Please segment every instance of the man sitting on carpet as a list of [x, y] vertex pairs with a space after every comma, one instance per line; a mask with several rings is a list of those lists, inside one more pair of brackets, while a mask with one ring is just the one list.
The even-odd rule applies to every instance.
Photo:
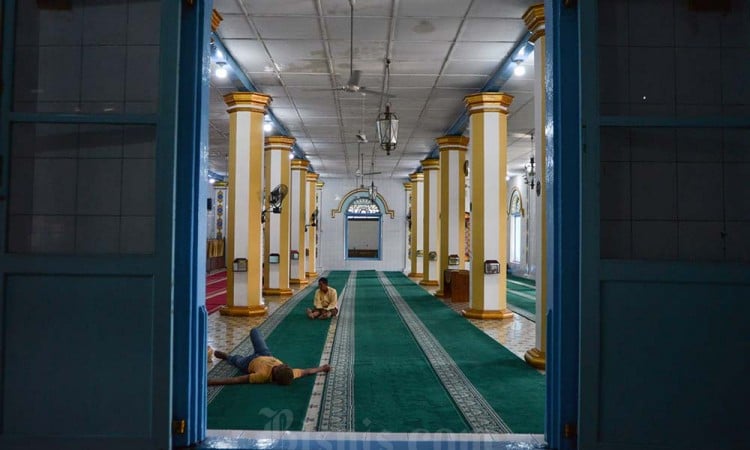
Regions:
[[230, 355], [221, 351], [214, 351], [214, 356], [227, 361], [246, 375], [220, 379], [208, 379], [208, 386], [252, 383], [250, 384], [275, 383], [281, 385], [290, 385], [294, 379], [320, 372], [329, 372], [331, 367], [327, 364], [319, 367], [306, 369], [293, 369], [272, 355], [260, 331], [254, 327], [249, 334], [254, 348], [254, 353], [248, 356]]
[[337, 303], [337, 292], [335, 288], [329, 287], [327, 278], [321, 277], [318, 282], [319, 287], [314, 296], [314, 309], [307, 308], [306, 311], [308, 318], [313, 319], [328, 319], [336, 316], [338, 312]]

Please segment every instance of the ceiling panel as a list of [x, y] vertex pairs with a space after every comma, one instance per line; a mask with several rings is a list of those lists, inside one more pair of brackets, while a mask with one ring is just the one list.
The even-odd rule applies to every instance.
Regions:
[[[462, 99], [470, 93], [477, 92], [496, 71], [525, 28], [520, 16], [534, 1], [523, 0], [357, 0], [355, 9], [354, 60], [350, 65], [349, 0], [215, 0], [215, 7], [226, 17], [217, 31], [231, 55], [248, 75], [258, 90], [274, 97], [270, 108], [322, 176], [352, 176], [357, 166], [358, 149], [366, 156], [365, 168], [374, 154], [376, 168], [386, 177], [406, 177], [435, 146], [435, 140], [466, 110]], [[520, 136], [511, 141], [508, 158], [526, 159], [526, 133], [533, 128], [533, 57], [524, 62], [528, 75], [510, 80], [500, 88], [517, 97], [511, 107], [509, 129]], [[236, 76], [221, 81], [212, 79], [210, 114], [210, 165], [212, 170], [225, 171], [228, 140], [228, 117], [222, 94], [244, 89]], [[400, 120], [399, 146], [389, 157], [379, 148], [374, 123], [387, 101]], [[362, 71], [360, 85], [375, 90], [383, 89], [386, 57], [392, 59], [387, 86], [394, 97], [387, 99], [375, 94], [364, 95], [332, 89], [347, 84], [351, 68]], [[361, 130], [371, 142], [357, 146], [356, 134]]]
[[[354, 39], [355, 45], [360, 41], [386, 41], [388, 37], [389, 27], [390, 20], [385, 18], [365, 17], [355, 17], [354, 22]], [[329, 17], [324, 20], [327, 28], [327, 37], [331, 39], [345, 40], [349, 44], [350, 38], [350, 21], [349, 17]]]
[[453, 41], [457, 34], [462, 21], [458, 18], [399, 18], [396, 23], [396, 33], [395, 37], [396, 41]]
[[253, 39], [258, 38], [256, 34], [251, 28], [247, 18], [241, 14], [225, 14], [223, 18], [218, 34], [224, 39], [240, 38], [241, 39]]
[[[308, 0], [241, 0], [245, 7], [255, 15], [285, 15], [289, 14], [298, 15], [316, 15], [314, 3]], [[236, 2], [239, 0], [231, 0]]]
[[521, 33], [527, 31], [525, 24], [521, 18], [515, 19], [499, 19], [476, 18], [467, 20], [458, 41], [508, 42], [512, 43], [519, 39]]
[[462, 17], [467, 13], [471, 0], [451, 0], [449, 1], [421, 0], [400, 1], [398, 14], [401, 16], [422, 17], [426, 15], [434, 17]]

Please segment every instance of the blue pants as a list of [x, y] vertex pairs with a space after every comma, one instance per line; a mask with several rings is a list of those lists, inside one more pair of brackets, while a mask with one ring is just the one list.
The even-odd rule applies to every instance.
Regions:
[[254, 328], [250, 331], [250, 336], [254, 351], [254, 353], [248, 356], [232, 355], [228, 357], [228, 362], [237, 368], [245, 374], [248, 374], [248, 364], [254, 359], [259, 356], [272, 356], [272, 355], [267, 345], [261, 332]]

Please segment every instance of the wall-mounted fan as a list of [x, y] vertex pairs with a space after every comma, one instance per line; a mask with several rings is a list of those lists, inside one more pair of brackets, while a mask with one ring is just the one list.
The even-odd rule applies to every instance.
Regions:
[[[286, 197], [288, 193], [288, 186], [284, 184], [280, 184], [273, 188], [269, 194], [269, 204], [270, 211], [277, 214], [281, 213], [281, 208], [283, 201]], [[269, 210], [266, 209], [262, 211], [262, 222], [265, 222], [265, 215]]]
[[370, 89], [359, 85], [362, 71], [353, 69], [353, 60], [354, 44], [353, 40], [354, 28], [354, 10], [355, 0], [349, 0], [350, 6], [350, 73], [349, 78], [346, 84], [333, 89], [334, 90], [339, 90], [347, 92], [367, 94], [367, 93], [389, 97], [394, 97], [393, 95]]

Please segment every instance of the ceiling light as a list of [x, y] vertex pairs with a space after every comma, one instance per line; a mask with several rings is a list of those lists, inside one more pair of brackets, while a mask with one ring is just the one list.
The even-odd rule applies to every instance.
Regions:
[[226, 78], [228, 76], [228, 72], [226, 68], [224, 63], [217, 63], [217, 65], [214, 73], [215, 73], [216, 77], [221, 78]]
[[209, 178], [208, 182], [211, 184], [213, 184], [217, 181], [213, 178]]
[[513, 72], [515, 76], [523, 76], [526, 72], [526, 71], [525, 67], [521, 65], [522, 61], [521, 60], [517, 60], [513, 62], [517, 63], [515, 68], [514, 68]]
[[295, 158], [295, 157], [294, 153], [291, 153], [290, 151], [289, 158], [291, 160]]
[[215, 54], [217, 58], [222, 59], [223, 59], [224, 56], [221, 50], [217, 48]]
[[263, 130], [264, 128], [264, 132], [268, 132], [272, 131], [273, 127], [272, 123], [268, 122], [265, 122], [264, 125]]

